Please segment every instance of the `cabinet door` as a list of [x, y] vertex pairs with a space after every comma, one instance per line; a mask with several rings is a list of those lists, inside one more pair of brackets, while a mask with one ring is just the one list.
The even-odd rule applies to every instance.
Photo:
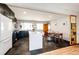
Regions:
[[11, 47], [12, 49], [12, 41], [9, 37], [6, 41], [6, 38], [5, 40], [0, 42], [0, 55], [4, 55]]
[[0, 19], [0, 41], [1, 39], [1, 17]]
[[0, 14], [0, 29], [1, 27], [0, 32], [0, 54], [5, 54], [12, 46], [12, 30], [13, 28], [12, 24], [12, 20]]

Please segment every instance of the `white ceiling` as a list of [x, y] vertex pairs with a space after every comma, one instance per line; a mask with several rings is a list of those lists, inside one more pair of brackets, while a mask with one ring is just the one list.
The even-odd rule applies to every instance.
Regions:
[[62, 3], [64, 4], [60, 3], [11, 3], [7, 5], [15, 12], [15, 16], [19, 19], [17, 20], [29, 20], [42, 21], [47, 21], [54, 20], [62, 18], [66, 15], [78, 15], [79, 13], [79, 4], [77, 3], [73, 3], [75, 4], [71, 3], [70, 4], [68, 3]]

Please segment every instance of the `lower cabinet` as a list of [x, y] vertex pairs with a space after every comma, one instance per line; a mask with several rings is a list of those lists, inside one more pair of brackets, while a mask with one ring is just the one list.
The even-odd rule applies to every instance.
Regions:
[[0, 55], [4, 55], [11, 47], [12, 49], [12, 40], [11, 39], [7, 39], [5, 40], [0, 42]]

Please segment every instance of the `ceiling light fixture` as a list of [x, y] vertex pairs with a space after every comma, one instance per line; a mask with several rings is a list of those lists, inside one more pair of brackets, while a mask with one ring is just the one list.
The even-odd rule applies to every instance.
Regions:
[[24, 13], [25, 14], [26, 14], [25, 10]]

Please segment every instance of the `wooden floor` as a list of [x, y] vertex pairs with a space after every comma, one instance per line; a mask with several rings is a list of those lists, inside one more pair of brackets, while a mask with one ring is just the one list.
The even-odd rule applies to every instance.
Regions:
[[63, 48], [62, 48], [48, 52], [41, 54], [42, 55], [79, 55], [79, 45], [73, 45], [75, 46], [71, 46]]

